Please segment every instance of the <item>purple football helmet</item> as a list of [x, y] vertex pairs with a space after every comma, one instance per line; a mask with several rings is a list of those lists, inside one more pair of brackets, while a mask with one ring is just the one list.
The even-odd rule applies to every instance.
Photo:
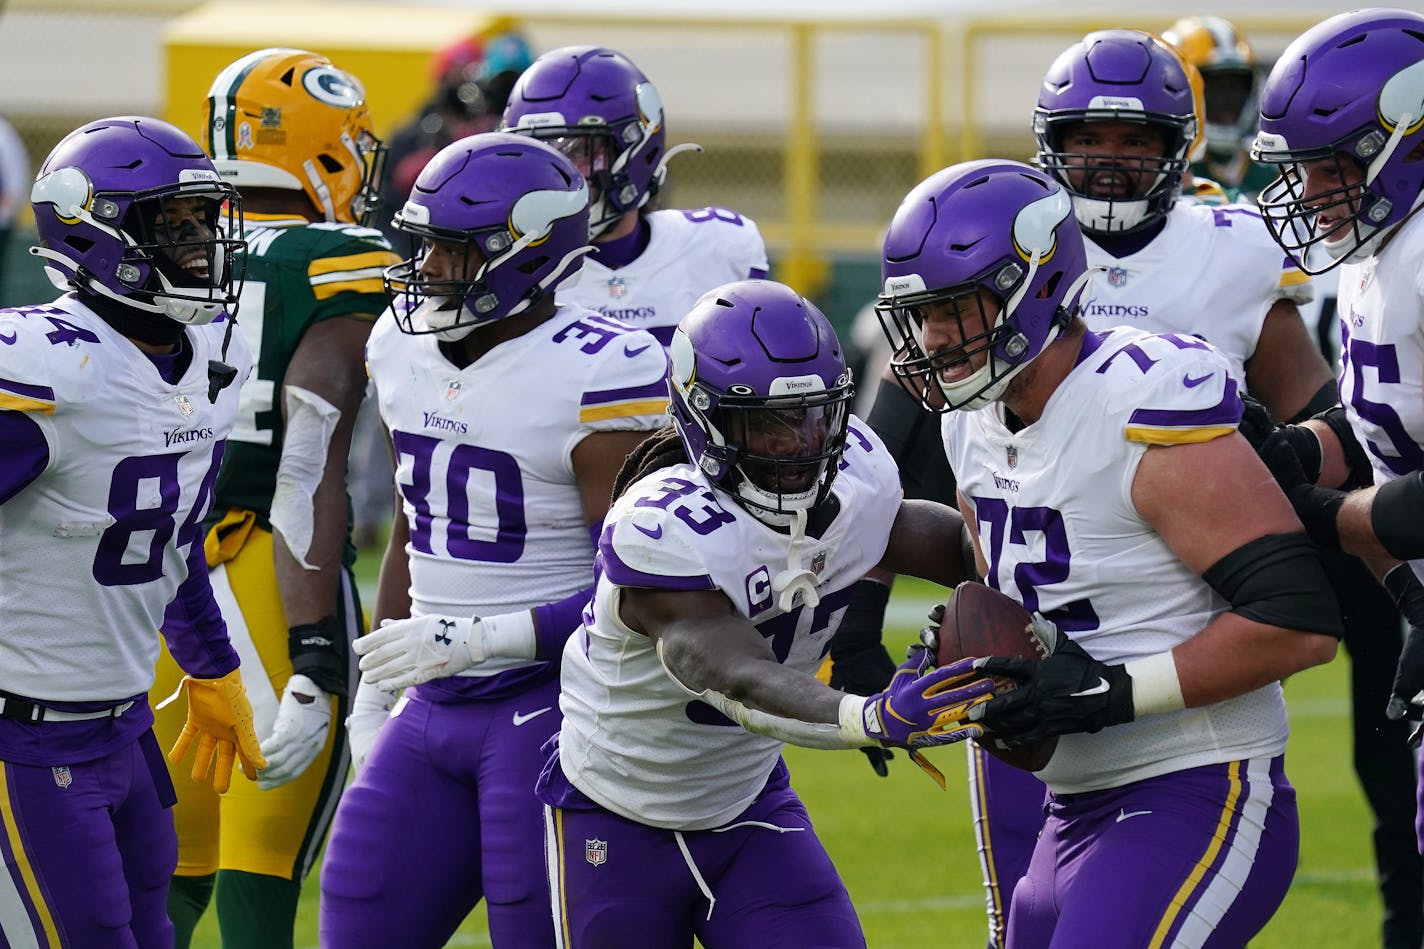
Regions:
[[[1182, 177], [1200, 144], [1201, 91], [1199, 79], [1176, 51], [1148, 33], [1117, 29], [1093, 32], [1061, 53], [1043, 79], [1033, 122], [1039, 164], [1055, 176], [1072, 194], [1075, 212], [1084, 231], [1094, 234], [1127, 234], [1160, 220], [1170, 211], [1180, 194]], [[1094, 176], [1107, 174], [1101, 156], [1064, 152], [1064, 132], [1077, 122], [1111, 120], [1144, 123], [1165, 130], [1167, 143], [1162, 155], [1149, 157], [1117, 156], [1111, 165], [1135, 176], [1151, 176], [1147, 185], [1119, 198], [1091, 194]]]
[[[399, 328], [410, 334], [435, 333], [448, 342], [462, 338], [480, 325], [524, 313], [577, 271], [588, 247], [588, 186], [573, 165], [555, 149], [528, 137], [492, 132], [466, 137], [443, 148], [421, 172], [406, 204], [393, 218], [396, 229], [412, 236], [412, 256], [386, 271], [386, 289], [396, 297], [394, 309]], [[451, 273], [429, 275], [427, 264], [437, 242], [460, 249], [462, 257]]]
[[58, 143], [41, 166], [31, 194], [40, 244], [30, 251], [44, 260], [45, 272], [58, 289], [106, 297], [138, 310], [194, 326], [210, 322], [224, 312], [235, 315], [241, 279], [235, 276], [234, 253], [243, 248], [241, 202], [234, 187], [222, 181], [208, 156], [191, 137], [168, 123], [149, 117], [126, 116], [98, 120], [81, 126]]
[[[890, 367], [901, 384], [927, 408], [937, 412], [983, 408], [1000, 397], [1013, 377], [1041, 353], [1071, 319], [1089, 272], [1084, 244], [1067, 191], [1041, 171], [1013, 161], [987, 159], [955, 165], [937, 172], [910, 192], [895, 213], [885, 238], [882, 273], [885, 282], [875, 309], [894, 352]], [[960, 344], [946, 351], [927, 352], [923, 334], [926, 307], [950, 303], [958, 315]], [[970, 323], [980, 318], [979, 292], [986, 291], [1000, 302], [1000, 312], [984, 332], [967, 331], [957, 301], [975, 308]], [[966, 377], [949, 383], [940, 374], [987, 350], [986, 364]]]
[[[1384, 230], [1401, 221], [1424, 200], [1424, 163], [1417, 154], [1424, 143], [1424, 15], [1400, 9], [1372, 8], [1337, 15], [1308, 30], [1288, 46], [1269, 75], [1262, 95], [1260, 130], [1251, 150], [1254, 159], [1279, 166], [1280, 176], [1259, 195], [1258, 203], [1272, 234], [1290, 256], [1308, 273], [1320, 274], [1344, 260], [1360, 260], [1372, 253]], [[1325, 179], [1337, 186], [1306, 196], [1305, 163], [1330, 162]], [[1308, 254], [1317, 245], [1327, 253]]]
[[785, 285], [765, 280], [744, 280], [708, 290], [680, 322], [670, 344], [670, 411], [688, 456], [715, 485], [733, 495], [749, 512], [770, 523], [789, 523], [792, 512], [812, 510], [828, 496], [844, 448], [853, 387], [843, 351], [829, 320], [810, 302]]
[[592, 46], [568, 46], [544, 53], [521, 75], [511, 94], [503, 116], [502, 129], [549, 141], [584, 170], [594, 194], [589, 235], [595, 238], [627, 213], [643, 206], [656, 194], [665, 177], [667, 160], [685, 145], [665, 154], [665, 129], [662, 103], [656, 88], [632, 62], [614, 50]]

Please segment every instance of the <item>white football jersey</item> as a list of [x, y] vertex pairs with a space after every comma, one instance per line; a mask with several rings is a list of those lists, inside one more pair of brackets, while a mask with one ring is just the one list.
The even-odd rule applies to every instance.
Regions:
[[704, 292], [728, 282], [747, 279], [753, 269], [764, 273], [770, 268], [762, 238], [754, 221], [728, 209], [712, 207], [690, 210], [658, 210], [646, 216], [651, 229], [650, 242], [638, 258], [615, 271], [592, 257], [585, 257], [580, 271], [556, 290], [558, 302], [581, 305], [653, 333], [665, 347], [670, 342], [675, 326]]
[[[368, 342], [367, 360], [383, 421], [392, 435], [396, 458], [395, 478], [412, 535], [409, 545], [412, 615], [492, 615], [527, 609], [569, 596], [591, 583], [594, 553], [572, 464], [572, 449], [587, 436], [596, 432], [652, 430], [664, 422], [667, 402], [666, 356], [652, 336], [578, 307], [561, 306], [551, 319], [520, 336], [500, 344], [462, 370], [442, 355], [435, 336], [401, 333], [389, 311], [380, 318]], [[484, 677], [531, 662], [492, 659], [465, 673]]]
[[1254, 205], [1212, 206], [1178, 203], [1169, 214], [1164, 229], [1144, 249], [1121, 258], [1110, 255], [1085, 234], [1088, 264], [1098, 268], [1084, 294], [1081, 314], [1090, 330], [1101, 331], [1122, 325], [1154, 333], [1182, 333], [1206, 338], [1230, 360], [1233, 377], [1244, 386], [1244, 365], [1254, 353], [1267, 312], [1279, 298], [1302, 304], [1314, 296], [1308, 277], [1278, 248]]
[[[645, 825], [685, 830], [717, 827], [743, 811], [763, 788], [782, 751], [782, 742], [742, 729], [671, 679], [647, 636], [630, 630], [618, 619], [619, 588], [627, 586], [672, 590], [720, 590], [761, 630], [781, 663], [811, 675], [817, 670], [844, 615], [854, 583], [882, 559], [901, 497], [897, 470], [886, 449], [868, 426], [853, 418], [843, 466], [832, 486], [840, 511], [819, 538], [807, 536], [793, 565], [789, 535], [757, 520], [724, 493], [713, 489], [695, 466], [681, 465], [657, 471], [628, 488], [611, 509], [599, 547], [597, 592], [580, 628], [566, 644], [562, 668], [560, 760], [566, 777], [585, 795], [609, 810]], [[808, 568], [816, 574], [820, 604], [811, 609], [798, 597], [789, 613], [779, 607], [771, 583], [783, 570]]]
[[191, 543], [203, 543], [201, 522], [210, 505], [213, 483], [252, 359], [240, 333], [234, 335], [225, 360], [239, 370], [237, 380], [219, 393], [216, 405], [208, 400], [208, 361], [220, 358], [225, 322], [186, 328], [193, 356], [180, 381], [169, 385], [143, 352], [71, 295], [49, 304], [0, 311], [0, 409], [22, 411], [38, 424], [48, 444], [49, 463], [41, 476], [0, 507], [0, 690], [59, 702], [121, 699], [145, 692], [153, 685], [162, 616], [187, 574]]
[[[1200, 442], [1235, 432], [1241, 411], [1237, 387], [1220, 352], [1186, 335], [1151, 335], [1123, 327], [1102, 334], [1087, 334], [1083, 357], [1049, 401], [1041, 418], [1017, 433], [1009, 432], [998, 404], [976, 412], [957, 411], [944, 416], [945, 450], [977, 522], [978, 542], [989, 564], [988, 583], [1033, 610], [1044, 614], [1097, 659], [1111, 664], [1167, 651], [1196, 634], [1229, 605], [1182, 562], [1134, 508], [1131, 493], [1137, 467], [1148, 446]], [[1102, 789], [1205, 764], [1283, 753], [1288, 729], [1280, 685], [1276, 684], [1209, 706], [1149, 716], [1096, 734], [1064, 735], [1049, 765], [1038, 775], [1057, 793]]]
[[1377, 485], [1424, 467], [1424, 357], [1424, 216], [1406, 220], [1381, 251], [1361, 262], [1341, 265], [1338, 304], [1342, 345], [1340, 393], [1351, 426], [1370, 457]]

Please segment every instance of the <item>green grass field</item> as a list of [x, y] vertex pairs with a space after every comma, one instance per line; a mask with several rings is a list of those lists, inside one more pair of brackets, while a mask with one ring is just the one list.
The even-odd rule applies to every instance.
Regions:
[[[859, 753], [786, 750], [794, 781], [857, 906], [872, 949], [977, 949], [984, 945], [985, 927], [979, 873], [965, 787], [964, 752], [955, 746], [930, 753], [949, 780], [949, 793], [942, 792], [901, 755], [892, 764], [889, 779], [876, 778]], [[1349, 948], [1379, 946], [1380, 901], [1375, 889], [1370, 839], [1371, 820], [1351, 766], [1347, 659], [1343, 653], [1333, 664], [1294, 677], [1286, 687], [1293, 729], [1287, 758], [1288, 772], [1298, 792], [1302, 824], [1302, 854], [1294, 884], [1280, 912], [1253, 945], [1254, 949]], [[908, 642], [918, 618], [940, 595], [931, 586], [904, 582], [897, 586], [887, 638]], [[317, 871], [313, 872], [304, 894], [296, 934], [297, 947], [317, 947]], [[489, 946], [482, 910], [477, 911], [448, 945]], [[192, 945], [201, 949], [220, 947], [214, 913], [208, 913]]]

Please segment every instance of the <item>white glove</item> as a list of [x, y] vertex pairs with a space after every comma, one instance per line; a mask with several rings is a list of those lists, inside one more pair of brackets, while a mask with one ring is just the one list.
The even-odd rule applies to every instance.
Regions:
[[387, 691], [395, 691], [438, 678], [455, 675], [488, 658], [535, 659], [537, 645], [533, 610], [521, 610], [487, 617], [455, 618], [430, 615], [394, 620], [384, 619], [379, 628], [355, 640], [353, 648], [361, 658], [359, 665], [364, 680]]
[[352, 703], [352, 710], [346, 721], [349, 743], [354, 767], [359, 771], [372, 750], [380, 729], [390, 717], [390, 713], [397, 700], [396, 694], [378, 688], [362, 677]]
[[485, 657], [480, 618], [451, 619], [434, 614], [396, 620], [384, 619], [379, 628], [355, 640], [353, 647], [359, 657], [363, 681], [390, 692], [439, 678], [457, 674]]
[[293, 674], [284, 689], [273, 731], [260, 745], [268, 766], [258, 773], [258, 785], [263, 790], [270, 790], [296, 779], [308, 768], [325, 746], [331, 724], [332, 706], [329, 695], [305, 675]]

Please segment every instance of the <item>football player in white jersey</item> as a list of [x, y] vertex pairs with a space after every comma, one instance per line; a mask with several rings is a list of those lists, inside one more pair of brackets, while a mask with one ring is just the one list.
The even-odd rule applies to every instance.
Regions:
[[172, 946], [174, 934], [166, 912], [168, 882], [177, 862], [173, 788], [154, 734], [148, 696], [159, 652], [158, 627], [184, 671], [189, 717], [170, 754], [178, 762], [197, 741], [192, 776], [226, 792], [235, 757], [250, 780], [264, 765], [234, 652], [207, 578], [200, 528], [251, 360], [243, 342], [230, 336], [235, 302], [233, 254], [242, 247], [240, 201], [193, 139], [165, 122], [133, 115], [88, 123], [64, 138], [44, 161], [31, 196], [45, 271], [64, 295], [47, 305], [0, 310], [0, 633], [0, 819], [4, 869], [0, 873], [0, 943], [9, 946]]
[[1057, 738], [1056, 751], [1040, 773], [1049, 787], [1047, 821], [1008, 911], [1007, 946], [1245, 945], [1284, 898], [1296, 865], [1299, 833], [1293, 793], [1282, 768], [1288, 727], [1279, 679], [1333, 657], [1341, 622], [1317, 553], [1246, 441], [1235, 434], [1242, 407], [1228, 361], [1207, 342], [1181, 334], [1150, 335], [1127, 327], [1093, 333], [1075, 313], [1089, 271], [1069, 192], [1047, 175], [1015, 162], [988, 160], [945, 168], [910, 192], [891, 221], [885, 244], [881, 314], [897, 352], [891, 366], [915, 393], [935, 392], [943, 405], [945, 445], [985, 581], [1038, 614], [1058, 644], [1048, 660], [980, 658], [976, 669], [1016, 680], [1019, 687], [973, 710], [970, 716], [1008, 746]]
[[[1282, 254], [1254, 206], [1205, 207], [1172, 202], [1184, 153], [1190, 156], [1205, 114], [1188, 90], [1193, 73], [1174, 53], [1144, 34], [1120, 30], [1094, 33], [1064, 53], [1046, 75], [1034, 119], [1040, 163], [1069, 188], [1086, 237], [1090, 264], [1107, 268], [1095, 279], [1082, 313], [1091, 329], [1122, 323], [1157, 332], [1180, 332], [1205, 337], [1229, 358], [1238, 381], [1278, 419], [1295, 423], [1332, 409], [1338, 398], [1334, 377], [1296, 309], [1310, 299], [1309, 266]], [[1413, 824], [1414, 764], [1403, 744], [1405, 728], [1384, 718], [1401, 626], [1398, 609], [1358, 559], [1332, 551], [1322, 554], [1345, 620], [1344, 644], [1351, 654], [1352, 759], [1377, 823], [1375, 852], [1389, 944], [1417, 946], [1424, 935], [1424, 864], [1408, 842]]]
[[564, 652], [560, 706], [566, 716], [537, 789], [546, 806], [546, 845], [560, 946], [627, 945], [686, 946], [696, 937], [708, 949], [751, 946], [864, 947], [855, 910], [790, 783], [780, 752], [784, 742], [829, 750], [886, 744], [917, 748], [957, 741], [976, 733], [963, 716], [993, 688], [964, 661], [936, 669], [929, 650], [918, 646], [885, 691], [868, 697], [832, 690], [814, 678], [857, 579], [878, 562], [950, 585], [967, 576], [961, 519], [945, 505], [901, 501], [895, 466], [877, 438], [848, 412], [853, 389], [841, 345], [821, 312], [782, 284], [754, 279], [712, 289], [682, 319], [670, 345], [672, 425], [644, 444], [625, 467], [598, 546], [596, 595]]
[[[321, 942], [324, 946], [441, 947], [482, 897], [486, 900], [492, 940], [502, 947], [549, 947], [555, 938], [543, 873], [540, 807], [531, 792], [542, 762], [540, 746], [557, 731], [558, 659], [592, 592], [594, 542], [625, 456], [666, 416], [666, 355], [651, 335], [577, 306], [556, 305], [554, 291], [588, 252], [588, 187], [576, 168], [552, 147], [524, 136], [488, 132], [448, 145], [424, 168], [394, 225], [413, 239], [413, 256], [387, 273], [396, 300], [371, 334], [366, 357], [382, 418], [393, 442], [400, 506], [382, 568], [373, 620], [379, 627], [355, 643], [363, 676], [351, 724], [353, 750], [365, 759], [338, 809], [322, 872]], [[386, 723], [387, 691], [418, 685], [405, 693]]]
[[1124, 324], [1151, 332], [1176, 332], [1206, 338], [1231, 361], [1234, 378], [1281, 419], [1296, 420], [1334, 403], [1332, 375], [1301, 320], [1296, 304], [1312, 299], [1310, 281], [1292, 260], [1284, 260], [1255, 208], [1248, 205], [1213, 207], [1179, 201], [1183, 173], [1201, 144], [1202, 107], [1199, 82], [1176, 50], [1147, 33], [1131, 30], [1106, 30], [1092, 33], [1062, 52], [1044, 77], [1033, 119], [1038, 163], [1072, 193], [1076, 216], [1086, 237], [1089, 266], [1104, 269], [1083, 300], [1082, 317], [1094, 331]]
[[637, 66], [620, 53], [602, 47], [576, 46], [555, 49], [539, 57], [516, 83], [502, 120], [506, 130], [547, 140], [567, 155], [587, 178], [593, 196], [589, 235], [595, 247], [578, 275], [560, 287], [559, 302], [579, 304], [647, 330], [667, 346], [676, 325], [705, 290], [733, 280], [766, 277], [769, 267], [762, 237], [752, 219], [722, 207], [655, 210], [651, 208], [665, 180], [667, 160], [684, 149], [701, 149], [692, 144], [667, 149], [663, 107], [658, 91]]
[[[1252, 149], [1256, 159], [1277, 165], [1282, 176], [1261, 193], [1261, 209], [1275, 237], [1290, 256], [1323, 270], [1340, 267], [1339, 311], [1342, 346], [1340, 393], [1349, 429], [1313, 422], [1280, 430], [1264, 452], [1307, 526], [1319, 540], [1374, 558], [1386, 586], [1402, 606], [1411, 626], [1390, 700], [1390, 716], [1418, 718], [1424, 685], [1424, 593], [1416, 582], [1424, 549], [1424, 283], [1424, 225], [1417, 213], [1424, 202], [1424, 51], [1419, 41], [1424, 15], [1400, 9], [1376, 8], [1337, 15], [1312, 28], [1288, 46], [1277, 69], [1272, 71], [1263, 90], [1260, 132]], [[1375, 486], [1345, 494], [1331, 488], [1371, 483]]]

